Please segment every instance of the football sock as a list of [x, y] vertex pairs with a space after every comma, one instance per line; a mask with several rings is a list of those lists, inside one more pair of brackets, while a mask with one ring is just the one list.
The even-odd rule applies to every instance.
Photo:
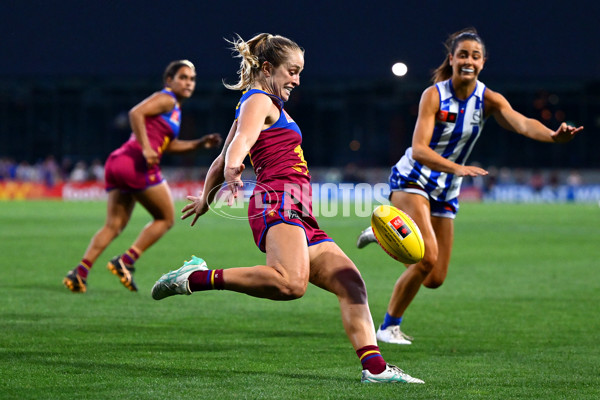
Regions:
[[375, 345], [370, 345], [359, 348], [356, 352], [361, 362], [363, 370], [369, 370], [373, 374], [378, 374], [384, 371], [386, 367], [386, 363], [379, 351], [379, 347]]
[[398, 325], [400, 325], [402, 321], [402, 316], [398, 317], [394, 317], [386, 313], [384, 319], [383, 323], [381, 325], [381, 329], [385, 329], [389, 326]]
[[141, 253], [141, 251], [136, 248], [137, 247], [131, 246], [121, 257], [122, 261], [128, 266], [132, 266], [135, 262], [140, 257]]
[[189, 283], [189, 287], [192, 292], [199, 291], [216, 289], [219, 290], [224, 290], [223, 269], [217, 269], [215, 270], [210, 270], [196, 271], [190, 274], [188, 278]]
[[92, 268], [92, 263], [88, 260], [84, 258], [81, 261], [77, 268], [77, 273], [84, 279], [86, 279], [88, 275], [89, 270]]

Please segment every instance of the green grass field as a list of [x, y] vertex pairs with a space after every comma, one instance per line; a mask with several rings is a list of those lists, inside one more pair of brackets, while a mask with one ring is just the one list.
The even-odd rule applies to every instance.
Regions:
[[[208, 213], [194, 229], [181, 220], [164, 238], [142, 256], [137, 265], [136, 281], [141, 292], [131, 294], [104, 266], [111, 257], [127, 248], [149, 217], [138, 207], [129, 226], [98, 260], [88, 279], [88, 294], [71, 294], [61, 283], [64, 274], [78, 263], [90, 238], [104, 221], [105, 203], [99, 202], [0, 202], [0, 398], [5, 399], [382, 399], [600, 399], [600, 208], [596, 205], [505, 205], [464, 203], [457, 220], [454, 251], [447, 282], [437, 290], [422, 289], [406, 314], [402, 329], [416, 338], [412, 346], [380, 345], [384, 358], [427, 382], [423, 385], [361, 385], [360, 364], [342, 329], [336, 297], [312, 286], [300, 301], [274, 302], [229, 292], [208, 292], [153, 301], [149, 289], [161, 274], [178, 266], [193, 253], [206, 259], [210, 267], [246, 266], [264, 262], [264, 256], [255, 248], [247, 222], [230, 220]], [[320, 224], [358, 265], [368, 286], [370, 304], [375, 322], [380, 324], [393, 284], [404, 268], [373, 245], [358, 251], [354, 246], [357, 233], [368, 224], [368, 218], [320, 218]]]

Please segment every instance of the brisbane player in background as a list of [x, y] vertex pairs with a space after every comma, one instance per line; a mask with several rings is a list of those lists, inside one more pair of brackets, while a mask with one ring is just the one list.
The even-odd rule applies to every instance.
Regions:
[[99, 256], [126, 226], [132, 214], [135, 204], [139, 202], [151, 215], [153, 220], [145, 226], [129, 249], [119, 256], [115, 257], [108, 262], [107, 268], [120, 279], [121, 283], [131, 291], [138, 291], [133, 278], [134, 264], [141, 254], [162, 237], [174, 224], [174, 205], [168, 184], [162, 177], [159, 163], [164, 152], [177, 153], [218, 146], [222, 140], [219, 134], [210, 134], [194, 140], [178, 140], [181, 118], [181, 103], [194, 93], [196, 74], [194, 65], [189, 60], [178, 60], [170, 63], [165, 70], [163, 77], [164, 88], [148, 97], [130, 110], [129, 119], [133, 133], [128, 141], [109, 155], [105, 165], [105, 183], [108, 196], [106, 223], [92, 238], [78, 266], [68, 272], [62, 283], [73, 292], [86, 293], [88, 273]]

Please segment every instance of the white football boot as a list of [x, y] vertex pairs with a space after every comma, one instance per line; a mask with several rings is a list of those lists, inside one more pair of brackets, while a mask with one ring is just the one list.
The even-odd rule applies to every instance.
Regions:
[[379, 374], [373, 374], [367, 370], [363, 370], [361, 380], [362, 383], [393, 383], [397, 382], [404, 383], [413, 383], [424, 384], [425, 382], [420, 379], [412, 377], [396, 366], [395, 365], [387, 364], [385, 370]]
[[383, 342], [404, 345], [408, 345], [412, 344], [413, 337], [407, 335], [401, 331], [399, 325], [391, 325], [386, 328], [382, 330], [380, 325], [377, 331], [376, 336], [378, 340]]
[[181, 268], [164, 274], [155, 284], [152, 289], [152, 299], [159, 300], [174, 295], [179, 295], [183, 294], [187, 295], [191, 295], [192, 293], [189, 287], [189, 281], [188, 279], [191, 273], [202, 270], [208, 270], [206, 263], [204, 260], [193, 255], [191, 260], [185, 262]]
[[360, 234], [357, 240], [357, 244], [356, 245], [359, 249], [364, 247], [371, 243], [376, 242], [377, 240], [373, 232], [373, 230], [371, 226], [369, 226], [369, 227], [363, 230]]

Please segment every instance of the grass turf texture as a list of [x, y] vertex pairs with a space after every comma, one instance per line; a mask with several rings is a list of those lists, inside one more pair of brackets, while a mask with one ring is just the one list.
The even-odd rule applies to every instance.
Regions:
[[[386, 399], [402, 397], [414, 399], [488, 399], [492, 398], [595, 399], [600, 396], [599, 304], [600, 296], [599, 250], [600, 210], [596, 205], [529, 205], [463, 204], [457, 220], [453, 257], [445, 286], [435, 290], [422, 289], [405, 316], [403, 330], [416, 337], [412, 346], [380, 345], [384, 358], [427, 382], [423, 385], [360, 385], [360, 364], [344, 333], [335, 296], [311, 285], [304, 298], [290, 302], [274, 302], [229, 292], [208, 292], [153, 301], [150, 296], [151, 286], [162, 273], [180, 266], [192, 253], [206, 259], [210, 267], [248, 266], [264, 262], [264, 256], [255, 248], [247, 222], [224, 219], [209, 212], [194, 229], [185, 221], [177, 221], [175, 227], [138, 261], [136, 279], [140, 293], [129, 293], [105, 267], [108, 260], [128, 247], [149, 217], [139, 206], [127, 228], [98, 260], [88, 279], [88, 294], [72, 294], [60, 283], [66, 272], [77, 264], [89, 240], [104, 221], [105, 202], [0, 202], [0, 399], [210, 398], [293, 399]], [[320, 223], [358, 265], [367, 284], [371, 309], [376, 324], [381, 322], [394, 281], [404, 268], [373, 244], [362, 250], [355, 249], [355, 237], [369, 222], [368, 218], [320, 218]]]

